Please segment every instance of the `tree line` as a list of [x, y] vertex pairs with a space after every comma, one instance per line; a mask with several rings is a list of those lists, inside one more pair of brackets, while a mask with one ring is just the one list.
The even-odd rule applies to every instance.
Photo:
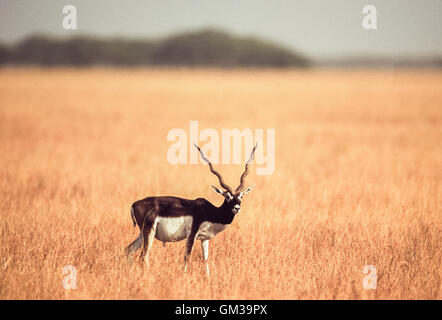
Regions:
[[144, 40], [121, 38], [100, 38], [89, 36], [78, 36], [67, 39], [61, 39], [43, 35], [33, 35], [12, 46], [0, 45], [0, 64], [18, 64], [52, 66], [80, 66], [103, 65], [130, 66], [186, 66], [231, 67], [308, 67], [312, 64], [309, 59], [302, 55], [277, 44], [254, 37], [238, 37], [223, 31], [210, 29], [193, 32], [187, 32], [161, 39], [154, 40], [148, 39]]

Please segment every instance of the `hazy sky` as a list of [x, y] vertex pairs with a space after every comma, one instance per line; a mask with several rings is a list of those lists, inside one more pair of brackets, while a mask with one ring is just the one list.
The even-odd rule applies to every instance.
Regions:
[[[106, 36], [158, 37], [185, 30], [199, 29], [207, 26], [222, 28], [240, 35], [257, 35], [280, 43], [316, 58], [335, 57], [356, 54], [387, 54], [394, 57], [424, 55], [442, 55], [442, 0], [365, 0], [301, 0], [244, 0], [159, 0], [155, 1], [145, 0], [38, 0], [0, 0], [0, 41], [10, 43], [18, 40], [32, 33], [41, 32], [64, 36], [70, 36], [78, 34], [92, 34]], [[77, 7], [78, 30], [65, 31], [62, 26], [62, 7], [71, 3]], [[364, 16], [361, 9], [368, 4], [374, 5], [377, 10], [377, 30], [364, 30], [361, 23]]]

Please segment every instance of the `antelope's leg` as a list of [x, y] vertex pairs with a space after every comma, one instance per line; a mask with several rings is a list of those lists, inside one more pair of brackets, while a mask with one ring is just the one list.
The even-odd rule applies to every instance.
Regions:
[[141, 231], [139, 235], [127, 248], [126, 246], [125, 253], [127, 258], [130, 264], [132, 264], [133, 260], [133, 256], [136, 250], [137, 251], [142, 245], [142, 241], [143, 237]]
[[187, 270], [187, 266], [189, 257], [190, 257], [191, 253], [195, 238], [195, 232], [191, 232], [187, 239], [186, 244], [186, 251], [184, 257], [184, 261], [185, 265], [184, 268], [184, 272], [188, 271]]
[[205, 261], [206, 273], [207, 277], [210, 277], [210, 273], [208, 261], [209, 249], [209, 240], [204, 240], [202, 241], [201, 242], [201, 246], [203, 255], [204, 263]]
[[149, 254], [151, 249], [156, 232], [156, 230], [158, 222], [154, 222], [149, 232], [143, 237], [144, 239], [144, 248], [146, 248], [147, 247], [144, 258], [146, 265], [148, 265]]
[[144, 260], [147, 266], [148, 262], [148, 259], [150, 250], [153, 243], [154, 238], [156, 231], [156, 227], [158, 222], [156, 218], [156, 214], [151, 212], [153, 211], [152, 210], [145, 216], [141, 230], [143, 241], [143, 246], [142, 251], [140, 257], [140, 261]]

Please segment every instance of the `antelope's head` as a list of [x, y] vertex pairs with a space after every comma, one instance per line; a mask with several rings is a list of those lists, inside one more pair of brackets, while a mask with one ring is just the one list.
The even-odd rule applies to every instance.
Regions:
[[212, 187], [216, 192], [224, 197], [226, 202], [233, 213], [236, 214], [240, 212], [241, 204], [243, 196], [247, 194], [253, 190], [254, 186], [250, 186], [246, 188], [244, 186], [245, 177], [249, 174], [249, 167], [253, 160], [254, 153], [257, 147], [257, 143], [252, 150], [250, 157], [245, 166], [245, 170], [240, 178], [240, 183], [238, 187], [233, 192], [232, 188], [225, 183], [220, 173], [213, 169], [211, 162], [206, 158], [200, 148], [195, 144], [195, 146], [201, 154], [202, 159], [208, 163], [211, 172], [218, 177], [220, 185], [224, 190], [212, 185]]

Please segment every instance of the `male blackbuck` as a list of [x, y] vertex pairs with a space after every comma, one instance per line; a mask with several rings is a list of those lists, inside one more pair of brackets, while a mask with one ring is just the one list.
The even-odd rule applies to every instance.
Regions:
[[249, 167], [252, 162], [257, 145], [255, 145], [245, 166], [245, 170], [240, 178], [240, 184], [234, 191], [224, 181], [221, 175], [213, 167], [211, 163], [204, 155], [199, 147], [195, 145], [204, 161], [208, 163], [211, 172], [218, 177], [220, 185], [224, 190], [212, 186], [215, 191], [224, 197], [224, 201], [220, 207], [216, 207], [203, 197], [192, 200], [169, 196], [162, 196], [150, 197], [134, 202], [131, 207], [131, 216], [134, 224], [140, 228], [140, 234], [125, 250], [128, 258], [132, 261], [134, 252], [142, 246], [140, 261], [144, 260], [147, 265], [149, 254], [155, 237], [164, 243], [187, 240], [184, 258], [185, 266], [183, 270], [187, 271], [187, 263], [190, 256], [195, 239], [201, 240], [201, 245], [207, 276], [209, 276], [208, 256], [209, 252], [209, 240], [228, 226], [239, 212], [243, 196], [251, 191], [253, 187], [244, 188], [245, 178], [249, 172]]

